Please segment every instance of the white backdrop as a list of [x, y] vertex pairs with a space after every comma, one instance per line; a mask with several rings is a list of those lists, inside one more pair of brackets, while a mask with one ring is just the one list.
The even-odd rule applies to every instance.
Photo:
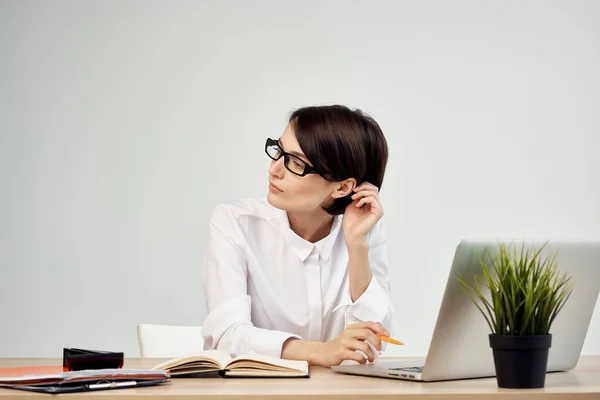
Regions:
[[[341, 103], [366, 110], [381, 124], [390, 144], [390, 162], [382, 193], [391, 245], [389, 255], [399, 330], [396, 336], [407, 344], [392, 351], [399, 355], [424, 355], [431, 336], [455, 246], [462, 237], [485, 236], [600, 237], [600, 136], [600, 1], [280, 1], [0, 1], [0, 356], [61, 356], [65, 346], [125, 351], [127, 356], [138, 356], [135, 328], [138, 323], [201, 324], [206, 313], [201, 282], [208, 216], [217, 202], [266, 194], [269, 161], [263, 151], [264, 138], [281, 134], [290, 110], [303, 105]], [[584, 348], [584, 354], [600, 354], [600, 310], [596, 310]]]

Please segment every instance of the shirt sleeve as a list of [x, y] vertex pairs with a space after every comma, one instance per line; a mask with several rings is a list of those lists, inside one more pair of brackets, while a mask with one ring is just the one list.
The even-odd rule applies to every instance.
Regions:
[[391, 282], [388, 271], [387, 248], [387, 238], [382, 220], [380, 220], [372, 230], [369, 236], [369, 253], [368, 255], [369, 263], [372, 273], [372, 278], [365, 292], [357, 299], [353, 302], [350, 295], [349, 286], [345, 286], [344, 292], [340, 303], [334, 310], [345, 308], [345, 327], [354, 323], [367, 321], [380, 322], [393, 336], [395, 329], [395, 312], [391, 295]]
[[247, 293], [247, 273], [246, 262], [243, 252], [237, 244], [235, 238], [241, 234], [240, 227], [224, 206], [220, 205], [216, 208], [211, 217], [208, 247], [205, 256], [204, 283], [204, 289], [208, 314], [203, 324], [202, 335], [207, 346], [213, 349], [221, 350], [233, 356], [237, 356], [253, 352], [277, 358], [281, 357], [281, 350], [284, 342], [291, 337], [302, 339], [298, 335], [275, 330], [268, 330], [255, 327], [251, 321], [251, 298]]

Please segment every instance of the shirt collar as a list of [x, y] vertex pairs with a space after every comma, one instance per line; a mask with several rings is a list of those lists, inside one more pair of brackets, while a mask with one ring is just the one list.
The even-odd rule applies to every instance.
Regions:
[[341, 215], [334, 216], [332, 227], [330, 233], [324, 238], [316, 243], [312, 243], [298, 236], [290, 227], [287, 212], [279, 209], [278, 218], [283, 236], [290, 245], [292, 249], [301, 261], [304, 263], [315, 247], [322, 258], [328, 259], [330, 256], [341, 226]]

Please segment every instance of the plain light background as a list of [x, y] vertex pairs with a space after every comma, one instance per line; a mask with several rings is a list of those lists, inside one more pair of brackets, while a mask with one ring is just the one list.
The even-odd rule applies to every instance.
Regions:
[[[600, 23], [599, 1], [197, 1], [0, 1], [0, 356], [61, 356], [63, 346], [122, 351], [128, 356], [138, 356], [135, 326], [139, 323], [201, 325], [206, 313], [202, 288], [202, 263], [210, 212], [217, 203], [239, 198], [266, 196], [269, 160], [262, 150], [266, 138], [279, 136], [292, 109], [306, 105], [340, 103], [364, 109], [380, 123], [389, 142], [390, 161], [382, 192], [390, 243], [389, 258], [400, 339], [407, 344], [392, 355], [426, 355], [456, 244], [464, 237], [600, 237]], [[593, 318], [582, 353], [600, 355], [600, 304]]]

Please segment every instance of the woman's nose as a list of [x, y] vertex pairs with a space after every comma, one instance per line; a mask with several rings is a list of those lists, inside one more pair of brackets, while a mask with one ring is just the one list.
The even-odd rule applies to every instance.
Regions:
[[272, 160], [271, 163], [269, 170], [270, 174], [273, 176], [280, 178], [282, 177], [284, 172], [283, 172], [285, 168], [284, 163], [284, 157], [282, 157], [277, 160]]

